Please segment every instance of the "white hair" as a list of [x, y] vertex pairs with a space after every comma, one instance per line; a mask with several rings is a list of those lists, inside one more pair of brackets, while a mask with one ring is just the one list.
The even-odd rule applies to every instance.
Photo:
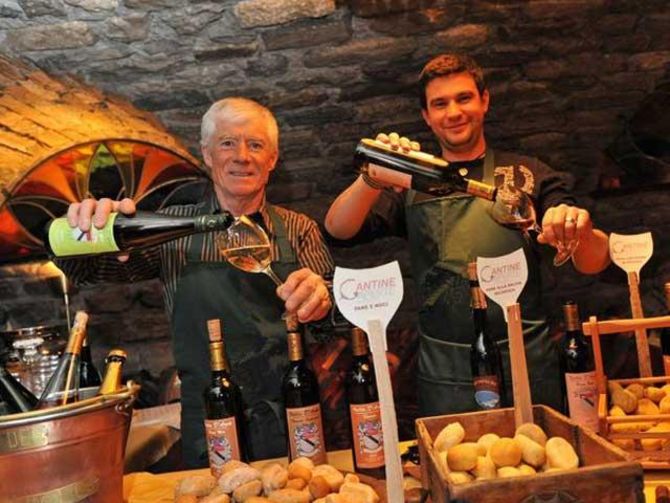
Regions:
[[216, 119], [221, 118], [233, 121], [258, 116], [264, 119], [267, 129], [268, 138], [275, 151], [278, 151], [279, 131], [276, 119], [270, 110], [264, 106], [250, 99], [242, 97], [229, 97], [220, 100], [211, 105], [207, 112], [203, 115], [201, 123], [201, 145], [204, 149], [208, 144], [216, 129]]

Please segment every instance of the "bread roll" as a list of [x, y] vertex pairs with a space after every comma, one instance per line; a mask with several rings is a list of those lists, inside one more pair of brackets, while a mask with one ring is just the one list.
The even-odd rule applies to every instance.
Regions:
[[472, 477], [469, 473], [465, 472], [452, 472], [448, 474], [448, 479], [452, 484], [457, 485], [467, 483], [472, 481]]
[[175, 488], [175, 499], [177, 499], [183, 495], [194, 495], [197, 497], [202, 497], [208, 495], [216, 486], [216, 479], [210, 475], [193, 475], [179, 480]]
[[493, 433], [487, 433], [481, 436], [478, 438], [477, 443], [485, 447], [487, 454], [490, 448], [490, 447], [494, 442], [500, 438], [497, 434]]
[[497, 470], [495, 465], [491, 458], [487, 456], [479, 456], [477, 459], [477, 463], [474, 469], [473, 468], [473, 473], [477, 480], [485, 480], [492, 479], [497, 477]]
[[632, 383], [625, 387], [624, 389], [629, 392], [633, 394], [638, 400], [644, 398], [645, 394], [644, 390], [644, 386], [638, 383]]
[[660, 388], [654, 386], [650, 386], [644, 389], [644, 396], [649, 399], [658, 404], [666, 395], [666, 391]]
[[670, 394], [668, 394], [660, 401], [659, 406], [659, 412], [663, 414], [670, 413]]
[[434, 446], [438, 451], [443, 452], [447, 451], [450, 448], [462, 442], [465, 436], [465, 432], [461, 424], [457, 422], [449, 424], [441, 430], [434, 442]]
[[532, 466], [525, 464], [522, 463], [517, 467], [520, 473], [520, 475], [535, 475], [538, 471]]
[[359, 483], [350, 482], [342, 484], [339, 494], [349, 499], [356, 503], [378, 503], [380, 498], [374, 490], [373, 488], [365, 484]]
[[648, 398], [643, 398], [638, 401], [637, 407], [635, 413], [639, 415], [657, 415], [660, 413], [659, 408], [653, 401]]
[[302, 478], [295, 478], [293, 479], [289, 479], [284, 487], [298, 490], [302, 490], [303, 489], [307, 486], [308, 482], [307, 482]]
[[268, 497], [272, 501], [276, 503], [310, 503], [310, 497], [309, 493], [301, 490], [290, 489], [288, 488], [284, 488], [272, 492]]
[[264, 492], [268, 494], [275, 490], [285, 487], [288, 480], [288, 471], [285, 467], [278, 463], [272, 463], [265, 466], [261, 471], [261, 479]]
[[637, 406], [637, 397], [629, 391], [621, 389], [616, 389], [611, 395], [611, 400], [614, 405], [618, 405], [625, 413], [630, 414], [636, 410]]
[[248, 499], [255, 496], [259, 496], [263, 489], [261, 480], [253, 480], [237, 487], [233, 492], [233, 498], [236, 503], [244, 503]]
[[546, 443], [547, 437], [545, 433], [540, 426], [533, 423], [525, 423], [516, 428], [515, 436], [519, 435], [523, 435], [529, 438], [543, 447]]
[[566, 469], [577, 468], [579, 465], [579, 459], [573, 447], [568, 441], [561, 437], [552, 437], [547, 442], [545, 447], [547, 462], [549, 468], [557, 468]]
[[192, 494], [182, 494], [175, 499], [175, 503], [198, 503], [198, 498], [196, 495]]
[[524, 435], [520, 434], [514, 437], [521, 448], [522, 454], [522, 458], [525, 463], [534, 467], [540, 467], [544, 464], [546, 459], [545, 449], [546, 448]]
[[250, 466], [244, 466], [236, 468], [222, 475], [219, 479], [218, 484], [225, 493], [231, 493], [240, 486], [254, 480], [261, 481], [261, 474], [259, 470]]
[[245, 503], [269, 503], [272, 501], [266, 497], [260, 496], [254, 496], [247, 499]]
[[310, 493], [314, 499], [323, 498], [333, 491], [331, 491], [331, 488], [327, 480], [323, 476], [319, 475], [313, 476], [308, 485]]
[[522, 475], [522, 474], [518, 468], [510, 466], [506, 466], [498, 468], [497, 473], [498, 477], [503, 478], [516, 477]]
[[[203, 498], [198, 500], [198, 503], [230, 503], [231, 499], [229, 495], [225, 493], [215, 495], [211, 494]], [[245, 503], [249, 503], [250, 499], [246, 499]]]
[[228, 472], [235, 470], [236, 468], [245, 467], [249, 467], [250, 465], [246, 463], [239, 460], [236, 460], [232, 459], [227, 462], [223, 465], [221, 469], [221, 473], [222, 475]]
[[469, 442], [458, 444], [448, 449], [447, 454], [447, 463], [451, 471], [469, 471], [476, 467], [479, 454], [478, 444]]
[[328, 483], [331, 489], [331, 492], [337, 492], [340, 488], [344, 481], [344, 477], [342, 473], [337, 469], [331, 465], [327, 464], [323, 464], [315, 467], [312, 472], [312, 477], [320, 476], [324, 478]]
[[610, 408], [609, 413], [610, 416], [626, 416], [626, 414], [621, 407], [615, 405]]
[[308, 467], [303, 464], [296, 464], [295, 465], [293, 461], [288, 468], [288, 478], [291, 479], [299, 478], [303, 480], [308, 483], [312, 476], [312, 469]]
[[508, 466], [514, 467], [520, 463], [522, 458], [522, 450], [518, 443], [513, 439], [506, 437], [502, 437], [490, 446], [489, 455], [497, 468]]

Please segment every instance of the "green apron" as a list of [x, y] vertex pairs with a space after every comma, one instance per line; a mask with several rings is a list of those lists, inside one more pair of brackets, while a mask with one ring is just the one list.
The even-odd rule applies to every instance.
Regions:
[[[202, 244], [206, 234], [194, 235], [187, 252], [187, 261], [177, 285], [172, 320], [174, 357], [181, 381], [181, 425], [183, 461], [187, 467], [207, 466], [208, 461], [205, 442], [203, 392], [210, 382], [209, 350], [207, 328], [207, 319], [222, 319], [222, 329], [233, 378], [241, 387], [246, 409], [245, 433], [247, 452], [251, 460], [285, 456], [287, 451], [283, 407], [281, 403], [281, 381], [287, 367], [285, 326], [281, 318], [284, 309], [283, 302], [276, 296], [274, 283], [264, 274], [253, 274], [239, 270], [225, 262], [206, 262], [201, 259]], [[299, 267], [296, 257], [288, 241], [285, 226], [271, 205], [267, 205], [280, 255], [278, 261], [272, 263], [273, 270], [283, 278]]]
[[[419, 404], [421, 415], [435, 415], [476, 410], [470, 365], [470, 346], [474, 331], [470, 305], [470, 295], [467, 274], [467, 263], [479, 256], [490, 257], [504, 255], [523, 247], [528, 263], [528, 281], [519, 299], [522, 313], [524, 336], [533, 403], [543, 403], [560, 409], [561, 400], [557, 348], [550, 338], [541, 298], [540, 260], [531, 245], [521, 232], [501, 226], [490, 217], [488, 209], [492, 203], [483, 199], [460, 194], [414, 202], [414, 193], [408, 193], [406, 215], [413, 270], [420, 292], [418, 378]], [[487, 312], [489, 331], [501, 350], [508, 398], [512, 398], [507, 335], [503, 312], [497, 304], [489, 300]], [[494, 184], [494, 154], [489, 150], [485, 157], [483, 181]]]

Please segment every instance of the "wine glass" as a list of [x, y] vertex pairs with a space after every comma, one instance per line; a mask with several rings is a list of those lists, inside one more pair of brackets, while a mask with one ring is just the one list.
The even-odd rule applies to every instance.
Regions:
[[[528, 239], [530, 230], [540, 235], [543, 231], [536, 219], [536, 211], [528, 194], [511, 183], [507, 183], [499, 187], [493, 204], [490, 210], [492, 218], [497, 222], [503, 225], [521, 230]], [[575, 238], [566, 242], [558, 240], [554, 245], [557, 251], [552, 264], [557, 267], [570, 260], [579, 244], [579, 240]]]
[[263, 273], [270, 277], [278, 287], [282, 282], [271, 268], [271, 246], [268, 235], [263, 228], [246, 216], [242, 215], [236, 218], [234, 223], [227, 229], [219, 233], [215, 239], [220, 252], [229, 263], [240, 270], [252, 273]]

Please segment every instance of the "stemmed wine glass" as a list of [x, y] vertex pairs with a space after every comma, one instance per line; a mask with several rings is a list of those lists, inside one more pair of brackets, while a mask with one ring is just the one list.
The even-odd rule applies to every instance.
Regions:
[[229, 263], [241, 270], [252, 273], [264, 273], [273, 280], [278, 287], [282, 282], [271, 268], [271, 246], [269, 238], [263, 228], [246, 216], [242, 215], [236, 219], [232, 225], [217, 235], [216, 242], [220, 252]]
[[[492, 218], [497, 222], [503, 225], [519, 229], [528, 237], [530, 231], [542, 234], [542, 229], [536, 220], [536, 212], [529, 195], [511, 183], [507, 183], [498, 188], [495, 201], [490, 210]], [[575, 238], [566, 242], [558, 240], [555, 245], [557, 252], [553, 260], [553, 265], [558, 267], [570, 260], [579, 244], [579, 240]]]

